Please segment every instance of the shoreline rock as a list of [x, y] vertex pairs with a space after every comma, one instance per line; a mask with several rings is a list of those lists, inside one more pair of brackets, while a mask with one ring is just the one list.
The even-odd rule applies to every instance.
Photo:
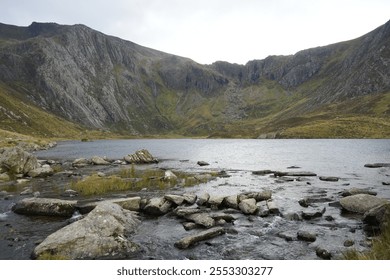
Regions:
[[37, 198], [34, 197], [30, 198], [26, 198], [19, 201], [12, 207], [13, 211], [18, 214], [29, 215], [57, 216], [67, 217], [71, 217], [75, 211], [76, 207], [77, 201], [65, 200], [46, 198]]
[[133, 154], [130, 154], [124, 157], [124, 159], [127, 163], [132, 164], [150, 164], [157, 163], [159, 162], [157, 158], [154, 158], [148, 150], [144, 149], [137, 151]]

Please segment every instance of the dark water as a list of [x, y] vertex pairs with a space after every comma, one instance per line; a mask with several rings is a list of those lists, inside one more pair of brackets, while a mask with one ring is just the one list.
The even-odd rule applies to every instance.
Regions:
[[[369, 169], [364, 167], [365, 163], [390, 162], [390, 140], [279, 140], [175, 139], [173, 140], [117, 140], [86, 142], [61, 142], [55, 149], [35, 153], [39, 158], [56, 159], [63, 161], [70, 161], [80, 157], [89, 158], [96, 155], [117, 159], [143, 148], [148, 149], [153, 155], [161, 160], [158, 167], [195, 172], [203, 172], [209, 170], [226, 170], [231, 177], [214, 180], [185, 190], [199, 194], [206, 192], [211, 194], [226, 195], [269, 189], [282, 214], [282, 216], [252, 217], [236, 214], [237, 219], [226, 234], [203, 243], [189, 250], [179, 250], [173, 246], [174, 242], [188, 234], [177, 219], [169, 215], [158, 218], [144, 218], [134, 239], [143, 248], [142, 253], [134, 257], [143, 259], [316, 259], [315, 248], [321, 246], [337, 255], [345, 249], [343, 242], [349, 238], [355, 242], [354, 248], [361, 250], [366, 247], [366, 236], [362, 228], [361, 217], [342, 214], [339, 208], [330, 207], [327, 202], [315, 204], [315, 208], [321, 209], [326, 206], [325, 216], [330, 216], [334, 219], [329, 221], [323, 218], [307, 221], [293, 221], [287, 217], [304, 210], [297, 201], [306, 196], [322, 196], [334, 201], [340, 200], [340, 192], [351, 187], [366, 188], [377, 192], [379, 197], [390, 199], [390, 187], [381, 184], [390, 180], [390, 168]], [[27, 259], [36, 243], [65, 224], [64, 220], [48, 220], [41, 217], [30, 218], [11, 213], [10, 208], [20, 197], [16, 188], [14, 198], [0, 201], [0, 259]], [[281, 171], [291, 171], [290, 166], [299, 167], [296, 171], [310, 171], [322, 176], [336, 176], [341, 178], [338, 182], [324, 182], [315, 177], [309, 177], [289, 182], [280, 182], [271, 176], [254, 176], [251, 171], [266, 169]], [[299, 230], [308, 230], [317, 232], [317, 240], [313, 243], [298, 241], [286, 241], [278, 236], [282, 232], [294, 235]], [[208, 162], [210, 166], [200, 167], [195, 163], [200, 160]], [[171, 193], [182, 193], [182, 190], [167, 190]], [[50, 188], [50, 182], [45, 182], [46, 188]], [[13, 242], [10, 238], [18, 239]]]

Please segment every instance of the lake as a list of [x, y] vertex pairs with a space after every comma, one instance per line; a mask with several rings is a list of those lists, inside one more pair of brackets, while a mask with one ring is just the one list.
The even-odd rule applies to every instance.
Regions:
[[[324, 139], [308, 140], [286, 139], [265, 140], [245, 139], [137, 139], [135, 140], [102, 140], [90, 142], [71, 141], [61, 142], [51, 150], [35, 152], [38, 158], [47, 159], [55, 159], [65, 163], [81, 157], [90, 158], [96, 155], [120, 160], [126, 155], [141, 149], [146, 149], [161, 162], [153, 167], [194, 172], [201, 172], [225, 170], [230, 177], [221, 178], [186, 189], [196, 194], [208, 193], [223, 196], [267, 189], [272, 191], [272, 197], [279, 207], [281, 214], [264, 218], [238, 215], [231, 233], [218, 237], [187, 250], [179, 250], [173, 246], [174, 242], [188, 234], [177, 220], [168, 215], [155, 219], [144, 218], [134, 239], [141, 246], [142, 252], [136, 258], [143, 259], [316, 259], [315, 248], [319, 246], [325, 247], [336, 255], [345, 250], [343, 244], [345, 240], [354, 240], [354, 248], [361, 250], [368, 246], [360, 217], [355, 215], [345, 215], [339, 208], [330, 206], [327, 202], [319, 203], [308, 209], [325, 209], [324, 217], [308, 221], [297, 220], [289, 218], [306, 210], [298, 204], [298, 200], [304, 197], [323, 197], [330, 201], [339, 201], [341, 191], [354, 187], [367, 189], [377, 192], [377, 196], [390, 199], [390, 187], [381, 183], [390, 181], [390, 168], [367, 168], [363, 166], [367, 163], [390, 162], [390, 139]], [[14, 197], [9, 200], [0, 200], [0, 233], [8, 237], [0, 242], [0, 259], [27, 259], [35, 244], [60, 227], [64, 225], [64, 220], [20, 216], [11, 212], [10, 208], [20, 197], [16, 189]], [[272, 175], [262, 176], [253, 175], [252, 171], [265, 169], [280, 171], [308, 171], [316, 173], [317, 177], [296, 178], [292, 181], [280, 181]], [[317, 241], [311, 244], [295, 240], [289, 242], [279, 236], [294, 235], [300, 229], [314, 230], [317, 234]], [[338, 182], [327, 182], [319, 180], [319, 176], [331, 176], [340, 177]], [[207, 161], [210, 165], [201, 167], [197, 165], [197, 161]], [[181, 194], [183, 190], [173, 189], [164, 192]], [[52, 185], [59, 183], [48, 181], [43, 193]], [[8, 240], [10, 233], [18, 238], [17, 242]]]

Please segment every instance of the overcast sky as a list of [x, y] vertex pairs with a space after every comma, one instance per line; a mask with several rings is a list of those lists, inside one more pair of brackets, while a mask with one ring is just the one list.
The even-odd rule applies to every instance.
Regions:
[[390, 0], [213, 0], [0, 0], [0, 22], [22, 26], [27, 26], [34, 22], [56, 22], [62, 24], [84, 24], [101, 32], [135, 42], [135, 43], [162, 51], [191, 58], [199, 63], [208, 64], [218, 60], [244, 64], [249, 60], [262, 59], [270, 55], [289, 55], [303, 49], [326, 45], [359, 37], [390, 20]]

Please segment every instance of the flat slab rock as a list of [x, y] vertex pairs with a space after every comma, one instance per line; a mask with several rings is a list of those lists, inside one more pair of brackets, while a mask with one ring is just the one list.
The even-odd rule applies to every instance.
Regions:
[[26, 198], [19, 201], [14, 205], [12, 209], [15, 213], [19, 214], [30, 215], [57, 216], [70, 217], [75, 213], [77, 201], [46, 198], [38, 198], [32, 197], [34, 198]]
[[177, 248], [181, 249], [185, 249], [198, 242], [210, 239], [223, 234], [225, 233], [225, 230], [221, 227], [215, 227], [210, 229], [202, 231], [192, 235], [190, 235], [181, 239], [174, 244]]

